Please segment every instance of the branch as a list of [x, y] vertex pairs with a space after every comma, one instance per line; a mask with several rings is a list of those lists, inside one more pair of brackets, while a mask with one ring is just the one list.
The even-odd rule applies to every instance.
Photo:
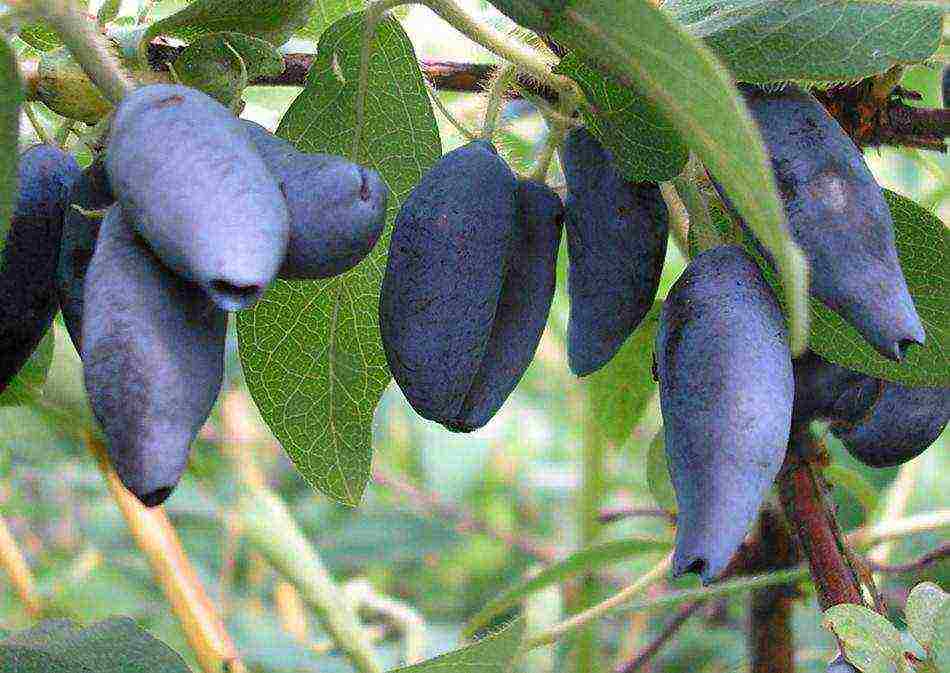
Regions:
[[[795, 582], [756, 589], [750, 596], [750, 626], [748, 638], [752, 673], [794, 673], [794, 646], [792, 628], [792, 600], [798, 595]], [[794, 543], [783, 521], [771, 507], [763, 508], [759, 521], [758, 556], [768, 564], [764, 570], [771, 571], [779, 570], [795, 565], [798, 561]]]
[[446, 519], [455, 520], [455, 530], [462, 534], [476, 532], [495, 538], [508, 546], [519, 550], [533, 558], [550, 563], [555, 561], [560, 557], [557, 549], [526, 538], [496, 529], [459, 507], [445, 501], [437, 494], [424, 491], [411, 484], [385, 472], [377, 468], [373, 472], [372, 478], [375, 483], [401, 496], [413, 505], [416, 510], [425, 514], [433, 514]]
[[790, 443], [786, 464], [778, 480], [780, 495], [787, 518], [792, 526], [802, 552], [807, 559], [823, 611], [840, 603], [864, 604], [859, 572], [854, 568], [834, 513], [834, 505], [827, 496], [828, 489], [819, 471], [812, 462], [821, 451], [820, 441], [808, 430], [795, 434]]
[[872, 561], [868, 561], [868, 566], [873, 572], [888, 573], [905, 573], [919, 571], [937, 563], [937, 562], [950, 557], [950, 543], [945, 543], [935, 549], [924, 554], [917, 559], [903, 564], [883, 564]]
[[124, 488], [109, 461], [104, 444], [90, 432], [87, 436], [87, 442], [137, 545], [145, 555], [155, 577], [167, 598], [203, 671], [210, 673], [226, 670], [236, 673], [246, 670], [238, 656], [233, 643], [184, 550], [176, 533], [162, 507], [147, 509], [130, 493]]
[[695, 601], [684, 605], [679, 608], [676, 614], [664, 628], [658, 636], [633, 657], [627, 661], [622, 663], [615, 668], [615, 673], [635, 673], [643, 668], [679, 630], [693, 614], [704, 605], [704, 601]]
[[0, 569], [4, 570], [9, 580], [24, 606], [28, 615], [35, 620], [42, 614], [42, 604], [32, 572], [21, 550], [3, 518], [0, 516]]

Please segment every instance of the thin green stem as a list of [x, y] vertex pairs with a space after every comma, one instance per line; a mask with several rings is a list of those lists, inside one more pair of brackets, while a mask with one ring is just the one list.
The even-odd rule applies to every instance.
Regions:
[[[669, 570], [669, 556], [633, 584], [599, 604], [526, 641], [522, 649], [529, 650], [544, 646], [601, 618], [620, 610], [629, 611], [649, 610], [672, 607], [694, 600], [707, 600], [776, 585], [789, 584], [810, 578], [808, 566], [804, 564], [792, 569], [768, 574], [725, 581], [716, 585], [668, 593], [646, 601], [630, 602], [647, 588], [661, 579]], [[950, 509], [942, 509], [854, 530], [845, 535], [847, 542], [855, 547], [864, 548], [882, 541], [950, 528]]]
[[427, 84], [427, 89], [432, 102], [438, 110], [461, 135], [468, 141], [474, 140], [478, 135], [469, 129], [449, 111], [447, 107], [439, 95], [438, 91], [431, 86]]
[[488, 98], [481, 138], [487, 141], [491, 142], [496, 130], [507, 92], [516, 72], [516, 68], [512, 64], [500, 66], [494, 75], [487, 92]]
[[28, 103], [23, 106], [23, 110], [34, 129], [38, 137], [42, 143], [51, 145], [56, 144], [55, 141], [37, 115], [33, 105]]
[[545, 182], [555, 153], [561, 145], [570, 129], [579, 124], [572, 116], [577, 108], [577, 96], [566, 93], [559, 97], [559, 110], [554, 110], [545, 103], [543, 107], [538, 106], [549, 128], [549, 132], [541, 151], [538, 156], [536, 166], [531, 178], [539, 182]]
[[33, 6], [36, 12], [42, 16], [59, 35], [70, 52], [86, 74], [109, 101], [116, 105], [135, 87], [134, 81], [124, 69], [95, 22], [87, 17], [69, 0], [33, 0]]
[[551, 72], [551, 64], [542, 53], [523, 44], [498, 31], [488, 24], [471, 15], [455, 0], [421, 0], [424, 4], [471, 40], [483, 46], [507, 61], [516, 65], [518, 69], [532, 76], [541, 83], [559, 91], [571, 89], [574, 85], [569, 79]]
[[724, 240], [714, 226], [705, 201], [697, 186], [697, 174], [701, 167], [695, 156], [691, 158], [684, 173], [673, 180], [675, 190], [688, 215], [689, 228], [700, 252], [723, 244]]
[[65, 148], [68, 141], [69, 134], [73, 131], [76, 125], [76, 120], [66, 119], [59, 127], [55, 135], [55, 140], [56, 144], [63, 148]]
[[685, 260], [690, 258], [689, 241], [689, 231], [691, 223], [688, 213], [673, 184], [669, 182], [660, 183], [660, 189], [670, 215], [670, 224], [669, 229], [672, 240]]

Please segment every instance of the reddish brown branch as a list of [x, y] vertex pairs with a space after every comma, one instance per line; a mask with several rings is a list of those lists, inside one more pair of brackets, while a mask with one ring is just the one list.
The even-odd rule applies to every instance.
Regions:
[[[868, 79], [851, 86], [832, 88], [814, 93], [857, 144], [862, 147], [888, 145], [917, 147], [946, 152], [944, 139], [950, 135], [950, 110], [913, 107], [903, 101], [920, 99], [919, 94], [898, 88], [882, 103], [873, 93], [873, 79]], [[489, 81], [495, 65], [482, 63], [468, 63], [423, 59], [419, 67], [437, 90], [463, 92], [482, 92]], [[278, 86], [303, 86], [315, 56], [311, 54], [292, 53], [284, 55], [285, 69], [279, 76], [255, 78], [251, 83], [255, 85]], [[173, 63], [183, 49], [156, 42], [149, 46], [149, 62], [152, 69], [167, 72], [169, 63]], [[558, 93], [528, 78], [520, 78], [519, 85], [549, 102], [556, 102]], [[520, 93], [514, 89], [508, 93], [514, 98], [520, 97]]]
[[480, 532], [494, 538], [536, 559], [550, 563], [559, 558], [559, 551], [555, 548], [527, 538], [496, 529], [459, 507], [445, 501], [439, 495], [424, 491], [411, 484], [377, 469], [373, 473], [373, 481], [401, 496], [421, 512], [427, 514], [434, 514], [445, 519], [455, 521], [455, 528], [460, 533]]
[[639, 671], [657, 655], [662, 648], [678, 631], [684, 625], [688, 619], [704, 605], [704, 601], [695, 601], [681, 606], [675, 615], [663, 629], [657, 637], [630, 659], [622, 663], [615, 668], [615, 673], [635, 673]]
[[920, 571], [940, 561], [950, 557], [950, 543], [944, 543], [935, 549], [922, 555], [918, 559], [902, 564], [879, 564], [868, 560], [867, 564], [870, 570], [874, 572], [889, 573], [904, 573]]
[[[753, 591], [750, 600], [750, 616], [749, 645], [752, 673], [794, 673], [794, 646], [792, 626], [792, 602], [798, 595], [794, 584], [767, 587]], [[765, 571], [774, 571], [795, 565], [797, 558], [794, 543], [785, 524], [777, 513], [770, 508], [765, 508], [762, 513], [759, 524], [759, 540], [760, 560], [766, 563]]]
[[843, 603], [864, 604], [858, 571], [853, 566], [834, 513], [834, 506], [827, 494], [828, 488], [816, 466], [816, 457], [821, 454], [820, 441], [807, 430], [794, 435], [789, 447], [789, 455], [778, 483], [782, 504], [802, 553], [808, 561], [822, 610]]

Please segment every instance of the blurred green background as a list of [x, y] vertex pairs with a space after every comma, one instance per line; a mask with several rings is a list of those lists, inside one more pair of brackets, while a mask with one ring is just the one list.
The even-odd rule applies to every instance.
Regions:
[[[334, 505], [300, 479], [261, 421], [245, 390], [234, 338], [229, 339], [227, 379], [222, 396], [234, 404], [225, 420], [217, 409], [195, 445], [189, 471], [166, 507], [191, 561], [222, 615], [245, 663], [253, 671], [351, 671], [345, 659], [322, 648], [326, 638], [313, 615], [301, 613], [293, 592], [235, 530], [229, 513], [238, 483], [231, 463], [221, 453], [224, 436], [257, 461], [339, 583], [365, 577], [377, 592], [409, 605], [425, 622], [425, 653], [430, 656], [456, 647], [463, 623], [490, 599], [526, 573], [578, 547], [586, 383], [571, 376], [566, 366], [566, 250], [562, 249], [558, 292], [537, 357], [514, 394], [487, 428], [470, 435], [456, 435], [415, 416], [394, 384], [386, 391], [375, 417], [374, 477], [358, 510]], [[181, 631], [84, 444], [51, 426], [46, 417], [24, 408], [1, 408], [0, 413], [0, 509], [57, 614], [87, 623], [115, 614], [129, 615], [194, 663]], [[709, 604], [693, 617], [647, 670], [670, 672], [741, 671], [746, 660], [747, 596]], [[945, 222], [950, 211], [949, 158], [899, 149], [868, 150], [867, 159], [881, 184], [935, 209]], [[659, 408], [654, 398], [643, 421], [624, 444], [607, 447], [603, 507], [655, 507], [645, 476], [646, 451], [659, 425]], [[76, 428], [90, 422], [77, 355], [57, 322], [55, 358], [43, 402]], [[400, 14], [421, 58], [487, 62], [492, 58], [423, 8], [411, 7]], [[671, 615], [663, 612], [618, 615], [597, 624], [605, 671], [650, 641]], [[950, 507], [948, 433], [907, 471], [914, 484], [906, 514]], [[517, 102], [507, 108], [500, 146], [515, 168], [527, 171], [546, 128], [529, 106]], [[834, 641], [821, 627], [816, 601], [809, 593], [795, 610], [796, 650], [801, 672], [823, 671]], [[248, 89], [244, 115], [273, 129], [296, 93], [296, 89]], [[526, 609], [530, 630], [562, 620], [572, 587], [538, 593]], [[928, 579], [950, 588], [950, 563], [911, 575], [885, 575], [881, 588], [892, 605], [900, 605], [913, 583]], [[619, 563], [599, 575], [596, 590], [606, 597], [656, 563], [661, 555], [651, 553]], [[672, 531], [663, 518], [639, 516], [604, 526], [603, 541], [638, 533], [670, 537]], [[857, 463], [829, 436], [834, 461], [862, 475], [880, 500], [897, 474], [897, 469], [871, 470]], [[571, 642], [534, 652], [519, 668], [527, 673], [571, 670]], [[472, 94], [440, 94], [450, 111], [471, 129], [479, 126], [484, 99]], [[920, 67], [909, 71], [903, 85], [926, 95], [920, 105], [939, 106], [939, 69]], [[30, 626], [30, 619], [0, 576], [0, 629], [15, 630]], [[388, 620], [368, 613], [367, 620], [380, 625], [378, 648], [387, 667], [401, 663], [399, 636]], [[874, 520], [850, 490], [834, 489], [844, 529]], [[942, 542], [938, 534], [918, 535], [893, 545], [890, 562], [908, 561]], [[661, 292], [665, 292], [683, 269], [684, 260], [671, 244]], [[463, 142], [456, 130], [439, 114], [446, 151]], [[503, 26], [503, 20], [481, 1], [468, 4]], [[294, 40], [285, 51], [312, 51], [313, 45]], [[36, 142], [24, 120], [24, 144]], [[176, 3], [160, 3], [159, 15], [173, 10]], [[674, 586], [697, 586], [695, 579]]]

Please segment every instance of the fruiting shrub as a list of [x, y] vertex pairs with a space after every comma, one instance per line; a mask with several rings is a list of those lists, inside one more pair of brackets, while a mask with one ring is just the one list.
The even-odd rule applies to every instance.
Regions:
[[289, 232], [289, 213], [277, 182], [261, 158], [244, 127], [229, 110], [204, 93], [183, 86], [153, 85], [138, 89], [123, 100], [114, 117], [106, 159], [106, 164], [114, 193], [129, 219], [163, 262], [180, 275], [201, 285], [221, 308], [233, 311], [254, 304], [273, 280], [285, 257]]
[[0, 264], [0, 391], [4, 390], [27, 361], [49, 328], [58, 308], [55, 277], [62, 233], [64, 212], [68, 191], [81, 170], [72, 156], [51, 145], [37, 145], [24, 152], [20, 157], [18, 173], [19, 192]]
[[565, 205], [569, 260], [570, 319], [568, 329], [568, 356], [571, 369], [577, 376], [584, 376], [604, 367], [653, 306], [665, 257], [668, 237], [668, 213], [658, 186], [653, 183], [631, 183], [625, 180], [614, 165], [612, 155], [585, 129], [574, 129], [567, 137], [561, 149], [562, 162], [569, 192]]
[[720, 577], [757, 516], [761, 504], [783, 462], [789, 437], [795, 384], [784, 318], [773, 294], [754, 261], [738, 246], [721, 246], [697, 255], [672, 288], [662, 310], [656, 341], [656, 366], [669, 467], [678, 507], [673, 574], [691, 572], [700, 573], [705, 583]]
[[197, 285], [174, 275], [137, 236], [118, 205], [111, 206], [102, 223], [99, 240], [86, 277], [82, 342], [85, 384], [92, 409], [106, 435], [109, 456], [123, 484], [147, 506], [159, 505], [171, 494], [186, 466], [191, 443], [207, 418], [221, 387], [227, 316]]

